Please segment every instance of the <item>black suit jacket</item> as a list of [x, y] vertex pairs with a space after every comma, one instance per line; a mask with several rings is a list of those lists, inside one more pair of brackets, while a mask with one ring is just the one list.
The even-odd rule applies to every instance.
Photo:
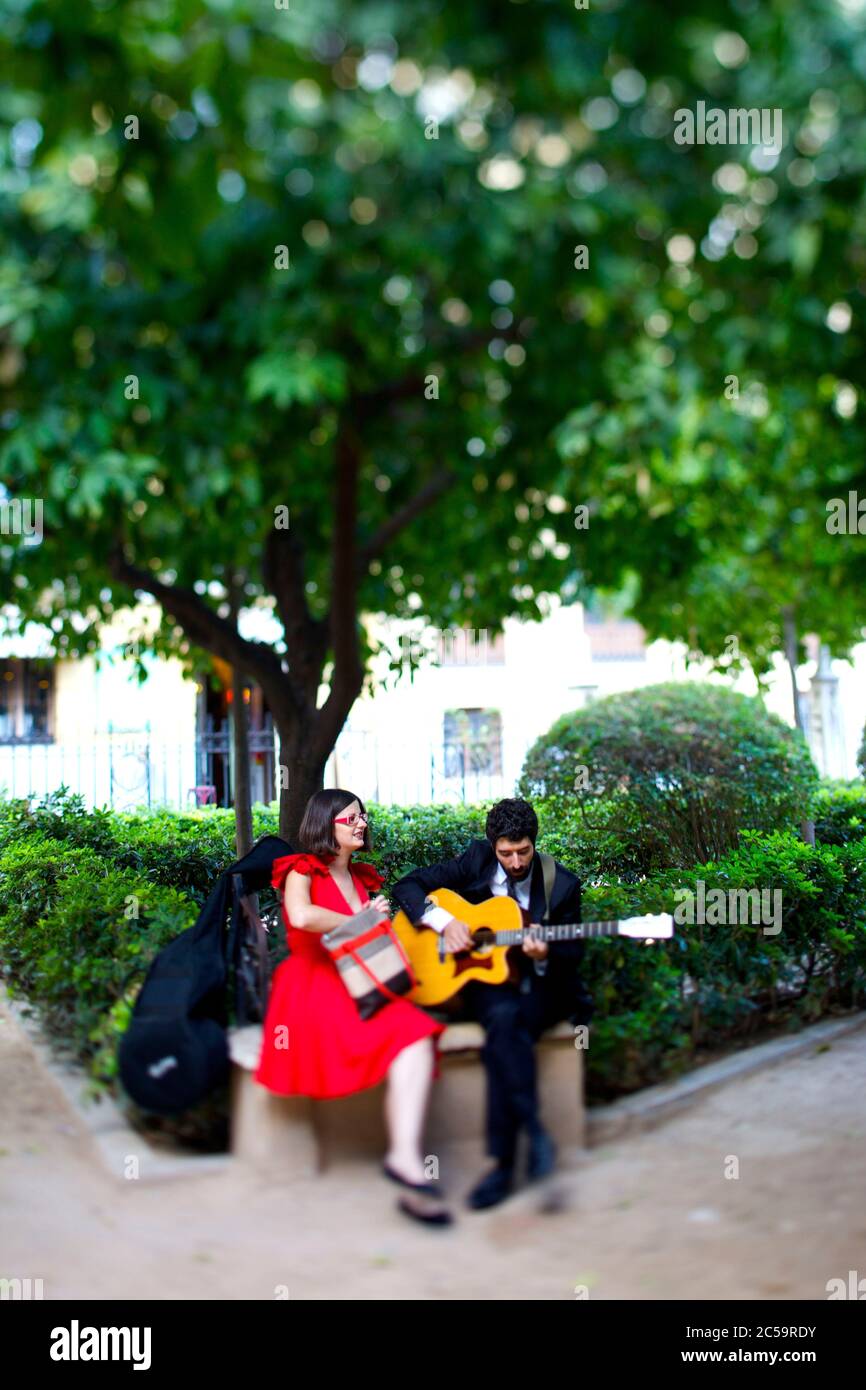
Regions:
[[[480, 903], [492, 896], [490, 882], [498, 863], [492, 846], [485, 840], [474, 840], [462, 854], [452, 859], [410, 872], [395, 884], [392, 890], [393, 897], [412, 922], [417, 925], [425, 910], [425, 899], [429, 893], [441, 888], [451, 889], [472, 903]], [[581, 982], [579, 970], [584, 950], [584, 941], [549, 942], [548, 968], [544, 975], [537, 975], [530, 957], [519, 951], [513, 953], [520, 975], [529, 977], [533, 989], [543, 992], [548, 1012], [576, 1022], [588, 1022], [592, 1012], [592, 1003]], [[557, 862], [548, 919], [551, 924], [581, 921], [581, 880]], [[530, 913], [532, 922], [542, 922], [545, 909], [545, 897], [541, 864], [537, 853], [533, 856], [530, 889]]]

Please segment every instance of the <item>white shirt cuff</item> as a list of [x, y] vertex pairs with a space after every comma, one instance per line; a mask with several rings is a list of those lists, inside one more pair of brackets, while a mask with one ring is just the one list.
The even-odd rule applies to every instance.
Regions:
[[443, 908], [437, 906], [433, 906], [427, 910], [419, 920], [419, 924], [423, 924], [431, 927], [439, 933], [441, 933], [446, 925], [451, 919], [451, 914]]

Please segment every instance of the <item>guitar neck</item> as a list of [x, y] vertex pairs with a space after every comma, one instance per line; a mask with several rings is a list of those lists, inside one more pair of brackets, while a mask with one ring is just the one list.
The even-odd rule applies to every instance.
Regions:
[[521, 943], [528, 935], [537, 940], [550, 942], [589, 938], [610, 937], [620, 935], [622, 923], [619, 919], [588, 922], [543, 925], [535, 929], [523, 928], [496, 933], [498, 945]]

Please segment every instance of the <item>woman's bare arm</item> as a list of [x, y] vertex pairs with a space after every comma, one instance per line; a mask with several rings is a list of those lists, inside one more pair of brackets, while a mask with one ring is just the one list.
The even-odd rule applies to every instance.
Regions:
[[287, 876], [284, 895], [285, 906], [290, 923], [294, 927], [315, 932], [324, 933], [345, 922], [345, 914], [317, 906], [311, 903], [310, 887], [311, 879], [307, 876], [292, 869]]
[[[287, 876], [284, 895], [286, 910], [289, 920], [293, 927], [320, 933], [324, 933], [345, 922], [346, 914], [312, 904], [310, 893], [310, 877], [293, 870]], [[389, 906], [386, 897], [378, 895], [362, 906], [372, 906], [384, 916], [388, 914]]]

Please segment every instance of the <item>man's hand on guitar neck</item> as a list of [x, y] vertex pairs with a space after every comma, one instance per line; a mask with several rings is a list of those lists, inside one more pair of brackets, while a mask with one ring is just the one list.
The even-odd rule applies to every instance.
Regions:
[[[459, 919], [452, 917], [444, 927], [442, 934], [445, 947], [448, 952], [454, 953], [472, 948], [473, 941], [469, 927]], [[523, 940], [522, 949], [532, 960], [545, 960], [549, 953], [549, 944], [528, 934]], [[540, 924], [532, 924], [532, 930], [540, 929]]]
[[[549, 953], [549, 946], [547, 942], [532, 936], [528, 935], [524, 939], [522, 945], [523, 950], [532, 960], [545, 960]], [[532, 923], [530, 931], [541, 930], [540, 924]]]

